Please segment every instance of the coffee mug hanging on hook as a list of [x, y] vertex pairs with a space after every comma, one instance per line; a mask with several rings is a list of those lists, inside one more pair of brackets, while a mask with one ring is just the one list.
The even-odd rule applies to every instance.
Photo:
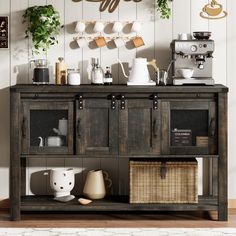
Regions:
[[218, 19], [222, 19], [224, 18], [229, 14], [225, 11], [223, 11], [223, 6], [216, 1], [217, 0], [212, 0], [211, 3], [206, 4], [203, 8], [201, 13], [200, 14], [201, 17], [205, 19], [209, 19], [211, 20]]

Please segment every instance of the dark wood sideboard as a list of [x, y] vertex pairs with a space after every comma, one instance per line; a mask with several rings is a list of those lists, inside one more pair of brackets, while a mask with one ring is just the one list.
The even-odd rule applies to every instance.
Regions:
[[[98, 86], [84, 85], [80, 86], [30, 85], [17, 85], [11, 87], [11, 150], [10, 173], [11, 220], [20, 220], [22, 211], [72, 211], [85, 212], [90, 211], [94, 212], [109, 211], [115, 212], [120, 211], [150, 211], [154, 212], [163, 211], [218, 211], [218, 220], [226, 221], [228, 216], [227, 209], [227, 100], [228, 88], [222, 85], [208, 86], [168, 86], [144, 87], [140, 86], [130, 87], [122, 85], [104, 86]], [[203, 166], [203, 193], [199, 198], [199, 202], [195, 204], [129, 204], [128, 196], [111, 196], [103, 200], [95, 202], [88, 206], [81, 206], [77, 202], [59, 203], [46, 196], [26, 196], [26, 159], [31, 158], [59, 158], [96, 158], [100, 156], [110, 158], [146, 158], [150, 159], [167, 158], [165, 160], [189, 158], [202, 158]], [[38, 135], [48, 136], [48, 130], [56, 124], [61, 117], [65, 117], [68, 121], [68, 131], [67, 140], [64, 146], [56, 147], [38, 147]], [[192, 141], [190, 146], [172, 144], [172, 133], [175, 128], [191, 130]], [[196, 141], [200, 137], [205, 137], [207, 144], [202, 144]]]

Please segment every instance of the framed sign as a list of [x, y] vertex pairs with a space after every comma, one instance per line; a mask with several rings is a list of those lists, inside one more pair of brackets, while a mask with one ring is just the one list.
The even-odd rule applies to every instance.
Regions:
[[0, 48], [6, 48], [6, 50], [9, 46], [9, 17], [7, 16], [0, 16]]

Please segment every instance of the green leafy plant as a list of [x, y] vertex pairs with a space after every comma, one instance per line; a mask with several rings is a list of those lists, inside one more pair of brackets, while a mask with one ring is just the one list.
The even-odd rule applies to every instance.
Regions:
[[58, 43], [57, 36], [59, 35], [61, 26], [59, 13], [56, 11], [52, 5], [46, 5], [42, 6], [36, 6], [30, 7], [26, 9], [24, 14], [23, 15], [23, 23], [27, 22], [28, 26], [25, 32], [26, 37], [27, 39], [30, 35], [32, 37], [33, 47], [34, 45], [33, 53], [34, 51], [37, 55], [41, 51], [46, 52], [49, 47], [54, 44]]
[[171, 15], [171, 9], [169, 5], [169, 1], [174, 1], [172, 0], [157, 0], [157, 11], [159, 11], [161, 15], [159, 16], [163, 19], [169, 19]]

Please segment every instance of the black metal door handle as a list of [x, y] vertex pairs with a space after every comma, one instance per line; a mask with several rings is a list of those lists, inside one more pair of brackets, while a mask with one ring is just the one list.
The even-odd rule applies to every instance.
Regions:
[[24, 137], [26, 137], [26, 120], [27, 119], [23, 118], [22, 125], [22, 137], [26, 138]]

